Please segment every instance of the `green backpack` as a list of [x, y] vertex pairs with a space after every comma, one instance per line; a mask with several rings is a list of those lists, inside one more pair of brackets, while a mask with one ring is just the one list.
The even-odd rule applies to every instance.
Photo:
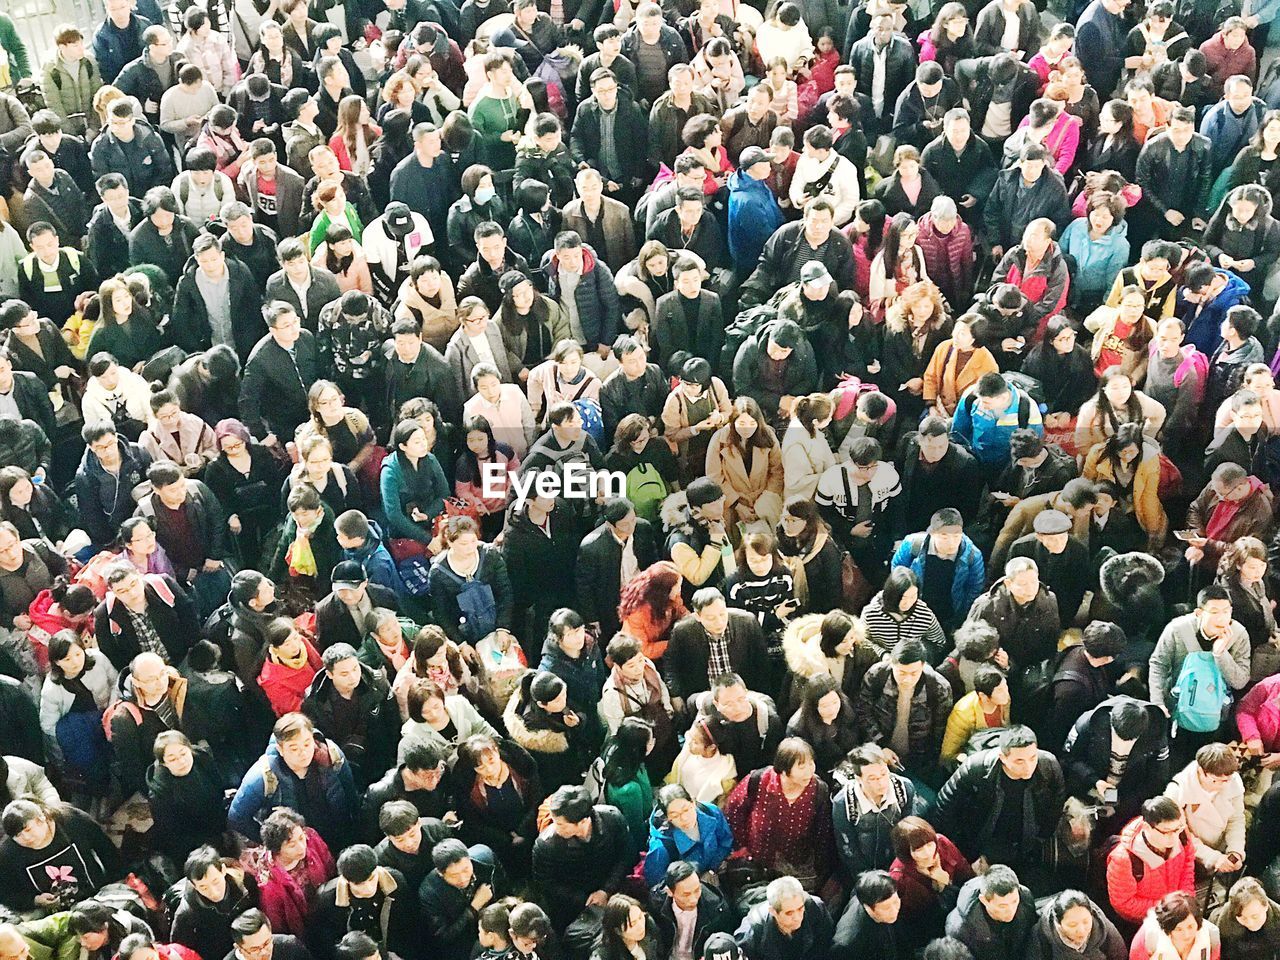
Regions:
[[662, 502], [669, 493], [667, 485], [654, 465], [647, 462], [641, 462], [632, 467], [626, 476], [626, 488], [627, 498], [632, 504], [638, 517], [653, 522], [657, 522]]

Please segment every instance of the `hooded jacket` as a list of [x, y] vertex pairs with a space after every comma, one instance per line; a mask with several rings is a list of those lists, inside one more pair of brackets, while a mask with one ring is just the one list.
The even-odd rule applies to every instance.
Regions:
[[650, 817], [647, 853], [642, 860], [645, 881], [651, 888], [661, 883], [670, 864], [679, 860], [691, 862], [702, 872], [719, 869], [733, 850], [734, 842], [728, 820], [720, 809], [710, 804], [698, 802], [696, 808], [699, 838], [693, 839], [669, 822], [661, 809], [655, 809]]
[[1264, 960], [1275, 955], [1280, 946], [1280, 905], [1268, 899], [1266, 904], [1267, 915], [1261, 930], [1251, 932], [1240, 923], [1235, 907], [1231, 903], [1222, 904], [1211, 916], [1211, 922], [1217, 925], [1222, 946], [1222, 953], [1232, 960]]
[[784, 221], [777, 199], [766, 180], [757, 180], [740, 170], [729, 175], [728, 240], [729, 253], [735, 270], [741, 276], [747, 276], [758, 262], [767, 241]]
[[1195, 850], [1189, 834], [1184, 830], [1178, 845], [1174, 847], [1169, 858], [1164, 858], [1153, 852], [1142, 837], [1143, 818], [1137, 817], [1125, 826], [1107, 858], [1106, 875], [1108, 896], [1112, 907], [1121, 918], [1133, 924], [1141, 923], [1150, 909], [1168, 893], [1182, 891], [1194, 895], [1195, 883]]
[[376, 671], [361, 662], [361, 678], [353, 694], [355, 725], [348, 728], [339, 709], [341, 697], [326, 670], [322, 669], [316, 674], [301, 704], [301, 711], [312, 719], [318, 730], [336, 740], [351, 763], [360, 769], [366, 782], [378, 776], [394, 763], [399, 739], [399, 711], [387, 681]]
[[767, 417], [776, 417], [782, 395], [801, 396], [818, 388], [818, 369], [813, 350], [806, 337], [799, 336], [785, 367], [782, 390], [765, 386], [762, 375], [765, 366], [769, 361], [767, 346], [775, 325], [769, 323], [739, 346], [733, 362], [733, 385], [736, 393], [755, 399]]
[[[417, 904], [403, 874], [393, 868], [378, 866], [373, 873], [377, 878], [377, 891], [374, 896], [381, 899], [373, 929], [364, 929], [378, 944], [381, 952], [408, 958], [423, 957], [421, 937], [417, 935]], [[317, 891], [307, 925], [306, 940], [314, 956], [326, 960], [336, 960], [338, 943], [347, 932], [361, 927], [352, 925], [353, 916], [351, 883], [339, 875]]]
[[185, 885], [180, 902], [174, 915], [171, 935], [173, 940], [194, 950], [202, 957], [227, 956], [233, 948], [231, 921], [246, 910], [257, 907], [259, 902], [256, 880], [238, 867], [228, 867], [225, 872], [226, 890], [223, 901], [216, 904], [211, 902], [188, 881]]
[[1008, 923], [1009, 930], [998, 933], [980, 898], [982, 878], [978, 877], [966, 882], [959, 892], [956, 906], [946, 918], [945, 933], [963, 942], [969, 949], [975, 960], [1014, 960], [1028, 956], [1038, 922], [1034, 898], [1027, 886], [1019, 885], [1019, 901], [1015, 918]]
[[1068, 946], [1061, 937], [1051, 904], [1047, 904], [1040, 912], [1037, 922], [1028, 942], [1027, 960], [1127, 960], [1128, 950], [1123, 939], [1113, 923], [1091, 899], [1087, 905], [1092, 921], [1090, 932], [1082, 948], [1078, 950]]
[[1163, 794], [1173, 800], [1182, 808], [1198, 862], [1207, 869], [1215, 869], [1225, 861], [1227, 854], [1233, 852], [1243, 855], [1245, 848], [1245, 814], [1244, 785], [1239, 773], [1234, 773], [1216, 793], [1206, 790], [1199, 780], [1197, 763], [1193, 761], [1174, 775]]
[[1063, 232], [1059, 241], [1061, 253], [1073, 257], [1078, 265], [1072, 280], [1073, 293], [1097, 300], [1108, 292], [1119, 272], [1129, 261], [1130, 250], [1127, 222], [1122, 221], [1113, 225], [1100, 239], [1090, 238], [1090, 226], [1087, 216], [1072, 221]]

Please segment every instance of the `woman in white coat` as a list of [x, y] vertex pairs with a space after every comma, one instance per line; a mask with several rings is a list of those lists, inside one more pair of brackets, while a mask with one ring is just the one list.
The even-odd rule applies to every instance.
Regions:
[[835, 465], [836, 459], [830, 447], [825, 431], [833, 416], [833, 404], [829, 394], [815, 393], [797, 398], [793, 405], [791, 418], [782, 438], [781, 448], [784, 473], [783, 503], [796, 499], [811, 500], [816, 491], [819, 479], [826, 470]]

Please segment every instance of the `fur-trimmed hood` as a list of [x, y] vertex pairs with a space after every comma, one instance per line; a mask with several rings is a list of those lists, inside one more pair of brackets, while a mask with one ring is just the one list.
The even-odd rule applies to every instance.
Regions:
[[[829, 661], [820, 648], [821, 630], [824, 614], [811, 613], [792, 620], [784, 630], [782, 641], [783, 652], [788, 669], [799, 678], [809, 679], [831, 675]], [[865, 627], [860, 619], [855, 619], [854, 629], [860, 643], [865, 639]]]
[[1109, 602], [1119, 605], [1138, 590], [1160, 586], [1165, 576], [1163, 565], [1154, 557], [1144, 552], [1131, 552], [1112, 557], [1103, 563], [1100, 570], [1100, 585], [1103, 595]]
[[569, 744], [567, 735], [556, 731], [529, 729], [520, 712], [523, 705], [523, 698], [518, 691], [508, 701], [503, 713], [503, 721], [511, 740], [531, 753], [559, 754], [567, 752]]

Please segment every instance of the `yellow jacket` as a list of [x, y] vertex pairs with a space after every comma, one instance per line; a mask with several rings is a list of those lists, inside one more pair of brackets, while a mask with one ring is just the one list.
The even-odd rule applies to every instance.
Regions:
[[[1160, 462], [1158, 448], [1148, 441], [1144, 445], [1132, 484], [1132, 501], [1133, 511], [1140, 526], [1150, 537], [1157, 541], [1162, 540], [1167, 530], [1168, 519], [1159, 497]], [[1091, 449], [1086, 458], [1082, 474], [1086, 479], [1095, 480], [1105, 479], [1117, 483], [1111, 461], [1102, 456], [1106, 444], [1098, 444]]]
[[938, 344], [923, 375], [923, 400], [930, 406], [939, 400], [949, 415], [955, 412], [960, 396], [988, 372], [998, 372], [999, 368], [991, 352], [985, 347], [976, 347], [962, 369], [957, 369], [959, 361], [959, 351], [955, 349], [953, 340], [948, 339]]
[[[956, 702], [949, 716], [946, 726], [941, 751], [941, 760], [946, 761], [953, 761], [963, 749], [972, 735], [991, 726], [979, 702], [978, 692], [970, 692]], [[1001, 722], [996, 726], [1007, 726], [1009, 721], [1009, 708], [1006, 704], [1001, 710]]]

